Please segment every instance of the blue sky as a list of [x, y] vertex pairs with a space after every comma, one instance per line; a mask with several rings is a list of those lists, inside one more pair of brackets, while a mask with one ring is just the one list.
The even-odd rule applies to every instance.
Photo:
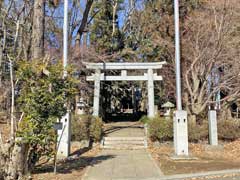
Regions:
[[[53, 12], [54, 12], [55, 22], [56, 22], [56, 26], [60, 28], [63, 26], [63, 10], [64, 0], [61, 0], [59, 5], [58, 8], [46, 8], [46, 14], [49, 15]], [[77, 22], [80, 23], [81, 21], [83, 12], [85, 8], [86, 2], [88, 0], [77, 0], [79, 1], [72, 0], [68, 0], [69, 4], [69, 6], [68, 11], [73, 13], [72, 6], [73, 6], [73, 2], [77, 2], [80, 7], [81, 11], [76, 12], [77, 18]], [[127, 0], [125, 0], [123, 6], [124, 6], [123, 10], [119, 11], [119, 18], [118, 20], [120, 29], [122, 27], [123, 27], [125, 19], [129, 6], [129, 1]], [[137, 9], [141, 9], [143, 8], [144, 0], [136, 0], [136, 7]], [[77, 34], [76, 33], [77, 28], [76, 28], [73, 34]], [[71, 31], [71, 27], [69, 27], [69, 31]], [[54, 39], [54, 34], [53, 37]], [[71, 20], [72, 22], [72, 19]]]

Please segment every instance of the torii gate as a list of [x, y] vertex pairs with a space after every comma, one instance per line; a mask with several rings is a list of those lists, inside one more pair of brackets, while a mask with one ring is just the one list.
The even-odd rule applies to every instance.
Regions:
[[[147, 81], [148, 93], [148, 117], [154, 117], [155, 114], [154, 109], [154, 81], [159, 81], [163, 80], [162, 76], [158, 75], [154, 71], [154, 70], [159, 69], [163, 68], [161, 67], [167, 62], [161, 62], [139, 63], [126, 62], [122, 63], [114, 63], [110, 62], [102, 63], [89, 63], [87, 62], [83, 64], [85, 64], [87, 69], [95, 70], [95, 73], [90, 76], [87, 76], [86, 80], [89, 81], [94, 81], [94, 94], [93, 113], [94, 117], [99, 115], [99, 110], [100, 88], [100, 82], [103, 81]], [[101, 70], [121, 70], [121, 75], [119, 76], [110, 76], [106, 75], [103, 73], [101, 73]], [[147, 70], [147, 72], [142, 75], [138, 76], [133, 76], [127, 75], [127, 70]]]

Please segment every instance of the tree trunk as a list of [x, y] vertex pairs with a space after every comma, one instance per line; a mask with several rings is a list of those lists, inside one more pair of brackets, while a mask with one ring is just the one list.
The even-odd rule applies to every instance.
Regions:
[[44, 55], [44, 41], [45, 17], [45, 0], [35, 0], [34, 3], [33, 21], [32, 40], [32, 58], [34, 59], [38, 59], [43, 57]]
[[88, 0], [86, 4], [86, 6], [84, 10], [83, 16], [79, 29], [78, 29], [76, 38], [75, 42], [76, 46], [80, 46], [81, 42], [80, 44], [82, 36], [82, 35], [88, 22], [88, 19], [89, 13], [93, 3], [93, 0]]
[[11, 159], [9, 165], [8, 171], [8, 175], [6, 179], [7, 180], [18, 179], [22, 179], [23, 176], [28, 172], [26, 160], [27, 158], [27, 148], [26, 144], [20, 143], [15, 143], [12, 153]]
[[15, 103], [15, 93], [13, 75], [13, 63], [11, 59], [9, 59], [10, 63], [10, 73], [11, 89], [11, 138], [13, 138], [15, 134], [15, 122], [16, 124], [14, 115]]
[[113, 9], [113, 13], [112, 28], [113, 28], [112, 32], [112, 36], [113, 38], [116, 31], [116, 16], [118, 4], [118, 1], [117, 0], [114, 2]]
[[2, 70], [2, 65], [3, 53], [3, 49], [0, 45], [0, 88], [2, 85], [2, 73], [3, 75]]
[[[14, 74], [13, 63], [12, 59], [8, 56], [9, 61], [10, 65], [10, 74], [11, 90], [11, 138], [14, 138], [15, 134], [15, 133], [16, 128], [15, 130], [16, 125], [14, 113], [15, 107], [15, 91], [14, 78]], [[16, 56], [16, 50], [17, 46], [18, 42], [17, 44], [19, 33], [19, 22], [20, 24], [19, 19], [17, 22], [15, 38], [14, 39], [14, 46], [13, 51]]]
[[22, 139], [20, 138], [16, 138], [16, 141], [0, 145], [0, 163], [1, 167], [0, 171], [1, 175], [0, 177], [7, 180], [18, 180], [22, 179], [22, 177], [28, 173], [28, 166], [27, 162], [28, 150], [28, 145], [24, 143], [22, 143]]

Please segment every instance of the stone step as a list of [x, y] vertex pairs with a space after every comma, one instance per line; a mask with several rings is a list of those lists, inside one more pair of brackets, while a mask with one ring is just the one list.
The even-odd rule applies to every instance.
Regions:
[[142, 140], [140, 141], [104, 141], [104, 145], [111, 145], [109, 144], [114, 145], [122, 144], [129, 145], [142, 145], [143, 143], [143, 146], [145, 142]]
[[104, 140], [107, 141], [142, 141], [140, 140], [144, 141], [145, 139], [145, 137], [104, 137]]
[[147, 141], [145, 137], [104, 137], [101, 144], [101, 148], [106, 149], [143, 149], [147, 147]]
[[139, 146], [141, 145], [136, 146], [132, 146], [131, 144], [131, 146], [129, 145], [123, 146], [125, 145], [112, 145], [114, 146], [110, 145], [105, 145], [101, 148], [106, 149], [110, 149], [123, 150], [127, 150], [125, 149], [130, 150], [140, 149], [144, 149], [147, 148], [143, 145]]

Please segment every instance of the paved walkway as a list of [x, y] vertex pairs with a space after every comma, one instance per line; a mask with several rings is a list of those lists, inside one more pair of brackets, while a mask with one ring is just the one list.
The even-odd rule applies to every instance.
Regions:
[[[87, 170], [82, 180], [204, 180], [208, 179], [221, 180], [240, 180], [240, 170], [230, 170], [210, 172], [191, 174], [181, 174], [168, 176], [164, 176], [160, 169], [147, 151], [148, 150], [102, 150], [95, 159], [92, 164]], [[144, 136], [144, 129], [136, 123], [125, 123], [118, 123], [108, 124], [105, 130], [106, 136], [115, 137], [133, 137], [137, 134], [139, 136]]]
[[231, 170], [212, 171], [199, 173], [189, 174], [179, 174], [175, 175], [167, 176], [162, 177], [160, 180], [205, 180], [209, 179], [214, 180], [240, 180], [240, 169], [233, 169]]
[[94, 162], [92, 166], [88, 169], [85, 175], [84, 180], [144, 180], [156, 180], [160, 178], [163, 174], [157, 166], [146, 150], [104, 150], [100, 153], [99, 157], [109, 157], [108, 159], [106, 158], [102, 161], [100, 163]]
[[[162, 173], [149, 153], [144, 149], [140, 150], [102, 150], [101, 152], [93, 163], [91, 167], [87, 169], [86, 173], [83, 179], [86, 180], [155, 180], [159, 179], [164, 175]], [[139, 124], [128, 122], [129, 123], [123, 122], [125, 123], [118, 123], [108, 124], [106, 128], [106, 136], [117, 137], [136, 137], [136, 136], [140, 137], [144, 136], [144, 131], [143, 127], [139, 126]]]

